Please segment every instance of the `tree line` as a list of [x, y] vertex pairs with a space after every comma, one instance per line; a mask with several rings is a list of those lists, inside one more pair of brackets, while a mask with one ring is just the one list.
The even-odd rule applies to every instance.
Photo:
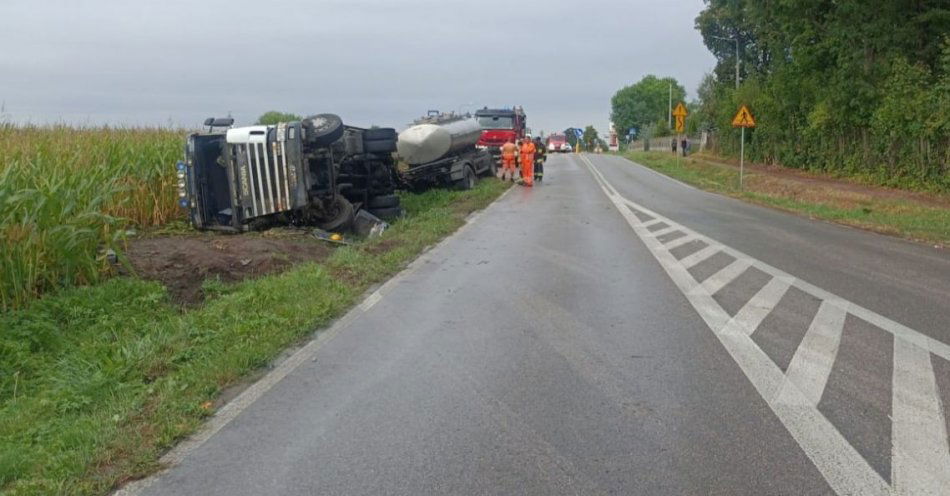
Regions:
[[[705, 0], [705, 7], [696, 20], [696, 26], [718, 63], [700, 84], [687, 126], [714, 132], [719, 153], [738, 154], [739, 133], [729, 125], [741, 103], [748, 105], [757, 119], [757, 127], [746, 135], [746, 156], [758, 161], [861, 177], [887, 185], [950, 191], [950, 3], [944, 0], [785, 0], [781, 2], [754, 0]], [[614, 95], [613, 116], [618, 125], [627, 123], [622, 104], [624, 89]], [[653, 98], [661, 103], [664, 119], [668, 95]], [[736, 51], [738, 44], [739, 84], [736, 88]], [[645, 108], [643, 120], [658, 120]]]

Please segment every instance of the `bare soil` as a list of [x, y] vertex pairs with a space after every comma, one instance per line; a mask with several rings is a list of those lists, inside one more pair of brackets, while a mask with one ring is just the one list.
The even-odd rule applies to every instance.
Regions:
[[[818, 191], [826, 199], [828, 192], [841, 199], [847, 208], [871, 199], [877, 199], [910, 202], [921, 206], [935, 208], [950, 208], [950, 195], [944, 195], [862, 184], [851, 180], [839, 178], [830, 175], [775, 165], [752, 163], [745, 163], [746, 169], [764, 176], [763, 185], [765, 190], [795, 189], [789, 183], [796, 183]], [[698, 153], [693, 159], [709, 164], [736, 169], [739, 167], [738, 160], [726, 159]]]
[[129, 241], [125, 254], [135, 274], [144, 279], [158, 281], [165, 285], [171, 298], [176, 302], [188, 306], [202, 302], [205, 297], [202, 287], [206, 279], [219, 278], [222, 282], [231, 283], [283, 271], [294, 265], [313, 261], [317, 262], [325, 260], [333, 251], [333, 246], [303, 233], [290, 235], [269, 236], [251, 233], [234, 235], [221, 234], [173, 235], [134, 239]]

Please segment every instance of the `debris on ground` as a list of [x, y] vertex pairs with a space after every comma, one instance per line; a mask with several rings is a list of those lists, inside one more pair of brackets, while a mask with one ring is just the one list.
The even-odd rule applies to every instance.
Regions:
[[381, 236], [384, 231], [389, 228], [389, 224], [381, 219], [365, 210], [360, 210], [355, 217], [353, 228], [354, 232], [359, 235], [367, 238], [371, 238]]
[[312, 236], [318, 240], [324, 241], [337, 244], [346, 245], [351, 244], [339, 233], [331, 233], [327, 231], [317, 228], [312, 229]]

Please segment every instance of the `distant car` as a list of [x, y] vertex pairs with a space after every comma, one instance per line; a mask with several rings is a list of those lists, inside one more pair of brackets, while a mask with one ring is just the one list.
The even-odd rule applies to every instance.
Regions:
[[571, 146], [569, 143], [565, 142], [566, 143], [561, 144], [561, 152], [571, 152], [573, 151]]

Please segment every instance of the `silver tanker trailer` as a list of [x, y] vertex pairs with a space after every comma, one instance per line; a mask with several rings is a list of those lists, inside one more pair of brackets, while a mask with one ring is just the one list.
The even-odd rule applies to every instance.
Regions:
[[468, 115], [443, 114], [437, 111], [429, 111], [428, 116], [417, 120], [398, 135], [397, 146], [397, 155], [408, 164], [408, 169], [403, 172], [403, 179], [414, 189], [422, 189], [434, 185], [451, 185], [463, 189], [470, 189], [474, 187], [478, 175], [495, 175], [497, 165], [486, 150], [480, 150], [475, 147], [483, 131], [475, 119]]

